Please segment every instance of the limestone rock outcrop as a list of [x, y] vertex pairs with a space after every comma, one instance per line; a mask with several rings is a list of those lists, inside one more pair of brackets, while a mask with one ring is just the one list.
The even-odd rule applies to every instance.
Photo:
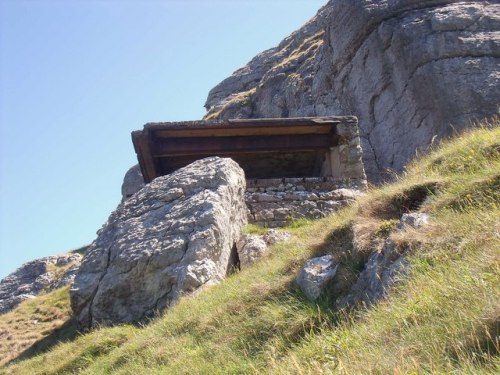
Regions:
[[[369, 256], [364, 268], [348, 294], [338, 299], [336, 304], [337, 308], [349, 307], [361, 303], [366, 306], [370, 306], [376, 303], [382, 298], [387, 295], [392, 287], [404, 279], [408, 274], [410, 268], [406, 248], [398, 249], [393, 241], [387, 236], [380, 251], [375, 251]], [[395, 231], [403, 232], [410, 228], [418, 230], [429, 223], [430, 217], [428, 214], [420, 212], [413, 212], [403, 214]]]
[[206, 103], [207, 113], [206, 118], [238, 118], [350, 115], [358, 116], [365, 168], [369, 180], [378, 181], [383, 178], [387, 169], [400, 171], [417, 150], [425, 150], [434, 140], [450, 135], [456, 130], [471, 126], [471, 121], [499, 113], [500, 95], [500, 4], [496, 1], [410, 0], [378, 1], [366, 0], [331, 0], [307, 24], [284, 40], [277, 47], [259, 54], [249, 63], [211, 90]]
[[70, 253], [59, 255], [45, 257], [28, 262], [24, 264], [14, 272], [10, 274], [0, 281], [0, 314], [6, 313], [14, 308], [24, 300], [36, 297], [39, 293], [48, 291], [59, 288], [72, 283], [80, 263], [82, 256], [77, 253]]
[[231, 159], [211, 157], [195, 162], [171, 174], [157, 178], [129, 198], [123, 201], [111, 215], [88, 250], [75, 279], [73, 287], [70, 291], [72, 308], [80, 329], [88, 329], [100, 324], [113, 324], [125, 322], [140, 322], [165, 309], [185, 294], [195, 291], [203, 286], [220, 282], [232, 268], [237, 259], [235, 244], [239, 237], [241, 228], [247, 223], [247, 211], [244, 200], [245, 182], [243, 170]]
[[389, 290], [406, 276], [409, 269], [409, 263], [406, 256], [397, 251], [394, 244], [390, 239], [387, 238], [381, 251], [372, 253], [369, 257], [365, 265], [364, 269], [360, 274], [356, 282], [348, 295], [343, 297], [338, 300], [336, 306], [340, 308], [353, 306], [359, 303], [362, 303], [367, 306], [371, 306], [388, 294]]

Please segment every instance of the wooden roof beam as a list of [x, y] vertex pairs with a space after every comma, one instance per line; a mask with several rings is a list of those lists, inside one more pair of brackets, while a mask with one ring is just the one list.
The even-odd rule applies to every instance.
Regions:
[[337, 138], [329, 134], [301, 134], [297, 135], [246, 136], [228, 137], [200, 137], [178, 138], [156, 138], [152, 140], [151, 149], [152, 154], [154, 158], [181, 155], [202, 155], [207, 154], [222, 155], [232, 153], [257, 153], [257, 152], [314, 150], [327, 149], [337, 144]]

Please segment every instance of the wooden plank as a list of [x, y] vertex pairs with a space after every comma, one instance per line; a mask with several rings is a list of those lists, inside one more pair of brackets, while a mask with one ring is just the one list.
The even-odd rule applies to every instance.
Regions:
[[149, 136], [146, 130], [141, 132], [133, 132], [132, 135], [133, 144], [137, 154], [139, 163], [144, 180], [147, 183], [151, 182], [154, 178], [158, 177], [158, 175], [155, 161], [154, 161], [150, 147]]
[[232, 127], [228, 126], [204, 128], [179, 128], [171, 129], [167, 128], [154, 130], [154, 136], [161, 138], [176, 138], [199, 137], [222, 137], [245, 136], [283, 135], [292, 134], [328, 134], [332, 128], [332, 124], [321, 124], [319, 125], [281, 126], [279, 127], [271, 126], [247, 127]]
[[146, 124], [145, 127], [153, 129], [157, 127], [162, 127], [166, 126], [171, 127], [183, 127], [190, 126], [188, 127], [221, 126], [240, 126], [238, 125], [247, 126], [252, 126], [260, 124], [268, 125], [273, 124], [281, 124], [285, 123], [289, 125], [292, 124], [301, 123], [312, 124], [319, 121], [325, 122], [326, 121], [338, 122], [350, 121], [351, 117], [337, 116], [328, 116], [324, 117], [306, 117], [284, 118], [264, 118], [242, 119], [214, 120], [179, 121], [169, 122], [151, 122]]
[[207, 154], [220, 155], [243, 152], [288, 151], [313, 150], [328, 150], [332, 146], [332, 136], [320, 134], [309, 134], [305, 135], [261, 136], [247, 137], [212, 137], [208, 138], [204, 137], [156, 139], [152, 139], [151, 149], [153, 157], [161, 157], [179, 155], [196, 155]]
[[188, 128], [193, 129], [219, 127], [245, 127], [292, 126], [308, 126], [321, 124], [324, 125], [333, 125], [343, 123], [357, 123], [357, 118], [353, 116], [329, 116], [325, 117], [310, 117], [288, 118], [273, 118], [251, 119], [210, 120], [167, 122], [148, 123], [144, 125], [145, 129], [155, 130], [168, 129], [184, 129]]

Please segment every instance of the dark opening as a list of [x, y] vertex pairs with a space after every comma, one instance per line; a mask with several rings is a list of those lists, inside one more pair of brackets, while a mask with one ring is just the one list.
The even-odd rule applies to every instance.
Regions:
[[232, 248], [231, 251], [226, 272], [227, 275], [230, 275], [240, 271], [240, 261], [237, 249], [236, 243], [234, 243]]
[[[253, 179], [281, 178], [288, 177], [319, 177], [321, 170], [321, 163], [323, 159], [324, 151], [303, 151], [299, 152], [277, 152], [253, 153], [246, 153], [219, 155], [222, 157], [228, 157], [236, 161], [245, 172], [246, 178]], [[165, 158], [159, 159], [160, 167], [162, 174], [169, 174], [180, 168], [184, 167], [195, 161], [212, 155], [185, 156], [178, 156], [174, 158]]]

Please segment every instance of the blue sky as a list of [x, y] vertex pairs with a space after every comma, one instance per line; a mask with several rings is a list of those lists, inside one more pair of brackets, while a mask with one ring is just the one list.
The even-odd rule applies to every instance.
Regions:
[[203, 105], [210, 89], [258, 53], [273, 46], [312, 17], [327, 0], [195, 0], [133, 1], [105, 0], [98, 1], [0, 0], [0, 279], [26, 261], [39, 257], [60, 253], [88, 244], [96, 238], [95, 234], [119, 202], [122, 178], [129, 167], [136, 163], [130, 132], [151, 121], [190, 120], [201, 118], [205, 112]]

